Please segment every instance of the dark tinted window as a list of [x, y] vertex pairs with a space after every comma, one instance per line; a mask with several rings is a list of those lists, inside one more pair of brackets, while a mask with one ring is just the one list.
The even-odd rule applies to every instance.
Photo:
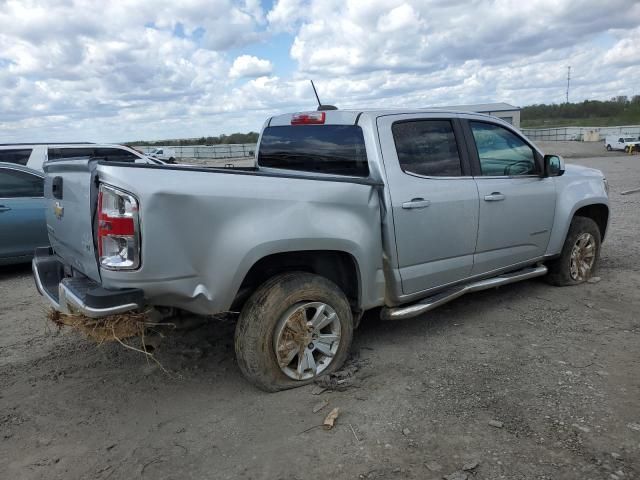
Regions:
[[400, 165], [403, 171], [426, 176], [461, 176], [461, 166], [459, 153], [453, 129], [450, 120], [419, 120], [394, 123], [392, 127], [393, 136]]
[[538, 174], [539, 170], [533, 150], [524, 140], [509, 130], [498, 125], [478, 122], [470, 122], [477, 149], [483, 176], [513, 176]]
[[43, 179], [35, 175], [23, 172], [5, 168], [0, 168], [0, 198], [31, 197], [43, 197]]
[[134, 161], [140, 157], [124, 149], [112, 148], [103, 148], [87, 146], [88, 147], [60, 148], [52, 148], [48, 150], [48, 160], [51, 161], [77, 157], [99, 157], [114, 161]]
[[0, 150], [0, 162], [14, 163], [22, 165], [26, 165], [33, 149], [11, 149], [9, 150]]
[[259, 148], [258, 159], [259, 166], [278, 168], [355, 176], [368, 176], [369, 172], [363, 135], [360, 127], [352, 125], [300, 125], [298, 126], [280, 126], [268, 127], [264, 130]]

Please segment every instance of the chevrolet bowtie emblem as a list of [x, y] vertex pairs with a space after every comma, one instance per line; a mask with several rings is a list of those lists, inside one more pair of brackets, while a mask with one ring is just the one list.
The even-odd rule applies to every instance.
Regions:
[[63, 219], [62, 218], [64, 214], [64, 208], [61, 204], [60, 202], [56, 202], [53, 209], [54, 211], [55, 216], [59, 219]]

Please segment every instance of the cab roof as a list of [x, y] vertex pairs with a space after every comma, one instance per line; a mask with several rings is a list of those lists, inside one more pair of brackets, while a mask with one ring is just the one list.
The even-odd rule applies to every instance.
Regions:
[[[436, 108], [426, 108], [422, 109], [372, 109], [350, 110], [327, 110], [323, 111], [326, 116], [324, 123], [326, 125], [354, 125], [360, 117], [364, 115], [375, 118], [382, 116], [406, 114], [439, 113], [449, 117], [455, 117], [461, 114], [469, 115], [480, 118], [497, 118], [490, 115], [470, 111]], [[270, 118], [267, 123], [267, 126], [289, 126], [294, 115], [302, 113], [313, 113], [318, 112], [315, 110], [297, 112], [281, 114]]]

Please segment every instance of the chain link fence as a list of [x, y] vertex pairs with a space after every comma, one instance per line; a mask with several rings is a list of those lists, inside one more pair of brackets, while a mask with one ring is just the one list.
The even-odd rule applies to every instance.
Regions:
[[640, 138], [640, 125], [631, 125], [629, 126], [601, 127], [565, 127], [537, 129], [523, 128], [521, 130], [526, 136], [532, 140], [549, 141], [603, 141], [607, 135], [619, 135], [625, 137], [631, 137]]
[[251, 143], [249, 144], [235, 144], [203, 145], [177, 146], [166, 145], [162, 146], [157, 145], [151, 146], [143, 146], [137, 147], [146, 154], [155, 149], [165, 149], [171, 152], [171, 155], [178, 159], [186, 158], [197, 159], [214, 159], [237, 158], [253, 157], [256, 149], [256, 144]]

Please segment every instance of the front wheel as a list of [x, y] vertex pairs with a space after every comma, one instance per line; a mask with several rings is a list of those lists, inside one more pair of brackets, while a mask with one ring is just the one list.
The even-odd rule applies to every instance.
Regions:
[[576, 285], [584, 282], [590, 278], [594, 272], [599, 258], [601, 243], [600, 231], [597, 225], [591, 218], [576, 216], [572, 221], [560, 257], [548, 265], [549, 271], [547, 279], [552, 285], [563, 286]]
[[353, 333], [353, 318], [349, 303], [343, 292], [333, 283], [324, 277], [304, 272], [293, 272], [274, 276], [257, 289], [243, 307], [235, 332], [235, 346], [237, 362], [243, 374], [251, 383], [266, 391], [276, 391], [308, 384], [321, 375], [333, 372], [343, 364], [347, 356]]

